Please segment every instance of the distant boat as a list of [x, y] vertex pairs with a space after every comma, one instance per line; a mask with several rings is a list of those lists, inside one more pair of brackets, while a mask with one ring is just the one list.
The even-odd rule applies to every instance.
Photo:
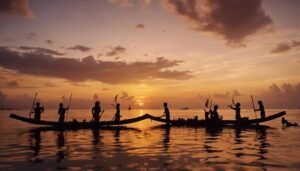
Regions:
[[187, 110], [191, 108], [188, 107], [185, 107], [181, 108], [181, 110]]
[[129, 105], [128, 110], [131, 110], [131, 108], [132, 110], [131, 105]]

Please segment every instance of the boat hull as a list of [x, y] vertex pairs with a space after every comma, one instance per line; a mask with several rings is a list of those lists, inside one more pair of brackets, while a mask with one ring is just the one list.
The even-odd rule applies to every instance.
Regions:
[[[154, 121], [166, 123], [166, 119], [164, 119], [160, 117], [156, 117], [149, 114], [145, 114], [141, 116], [134, 118], [122, 120], [118, 123], [113, 121], [102, 121], [98, 123], [90, 122], [66, 122], [62, 123], [51, 121], [45, 121], [43, 120], [37, 121], [33, 119], [20, 116], [16, 114], [10, 114], [10, 118], [37, 125], [51, 126], [67, 128], [97, 128], [107, 126], [114, 126], [130, 124], [138, 122], [147, 119], [154, 120]], [[285, 115], [286, 113], [287, 112], [283, 111], [276, 114], [268, 116], [264, 118], [253, 119], [237, 121], [235, 120], [197, 120], [191, 119], [185, 120], [181, 119], [177, 120], [170, 120], [171, 126], [180, 126], [203, 127], [219, 127], [232, 125], [237, 126], [243, 126], [256, 125], [260, 123], [265, 122], [279, 118]]]

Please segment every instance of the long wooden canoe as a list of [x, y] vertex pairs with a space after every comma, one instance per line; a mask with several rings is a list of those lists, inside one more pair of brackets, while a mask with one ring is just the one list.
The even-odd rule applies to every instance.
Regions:
[[[255, 125], [264, 122], [270, 121], [281, 117], [287, 114], [285, 113], [287, 112], [283, 111], [276, 114], [271, 115], [264, 118], [251, 119], [238, 121], [234, 120], [219, 120], [215, 121], [209, 120], [196, 120], [192, 119], [184, 120], [172, 120], [171, 123], [174, 126], [196, 126], [218, 126], [235, 125], [239, 126], [248, 125]], [[159, 117], [155, 117], [151, 115], [148, 116], [148, 118], [160, 122], [166, 122], [166, 119], [161, 118]]]
[[[113, 121], [102, 121], [96, 124], [97, 123], [89, 122], [72, 122], [74, 121], [68, 122], [60, 123], [53, 121], [45, 121], [43, 120], [37, 121], [34, 119], [28, 118], [14, 114], [10, 114], [10, 118], [18, 120], [32, 124], [38, 125], [53, 126], [69, 128], [89, 128], [107, 126], [131, 124], [137, 122], [147, 119], [150, 119], [155, 121], [162, 122], [166, 123], [166, 119], [164, 119], [160, 117], [156, 117], [149, 114], [145, 114], [141, 116], [129, 119], [122, 120], [118, 123], [117, 123]], [[276, 114], [271, 115], [264, 118], [252, 119], [239, 121], [233, 120], [219, 120], [215, 121], [209, 120], [197, 120], [191, 119], [185, 120], [181, 119], [177, 120], [171, 120], [171, 125], [174, 126], [193, 126], [197, 127], [214, 126], [222, 126], [235, 125], [240, 126], [249, 125], [253, 125], [272, 120], [279, 118], [285, 115], [286, 113], [287, 112], [283, 111]]]

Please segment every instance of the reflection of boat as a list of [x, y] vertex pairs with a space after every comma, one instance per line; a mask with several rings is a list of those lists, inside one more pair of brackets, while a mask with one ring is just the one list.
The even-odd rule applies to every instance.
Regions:
[[[53, 121], [45, 121], [43, 120], [37, 121], [33, 119], [20, 116], [15, 114], [11, 114], [10, 117], [14, 119], [29, 123], [31, 124], [42, 125], [54, 126], [66, 128], [96, 128], [102, 126], [108, 126], [130, 124], [141, 121], [147, 119], [149, 119], [160, 122], [166, 122], [166, 119], [164, 119], [160, 117], [156, 117], [149, 114], [145, 114], [141, 116], [134, 118], [122, 120], [118, 123], [117, 123], [113, 121], [102, 121], [98, 123], [88, 122], [73, 122], [75, 121], [60, 123]], [[184, 120], [186, 119], [171, 120], [171, 124], [174, 126], [208, 126], [225, 126], [230, 125], [245, 126], [250, 125], [257, 124], [275, 119], [283, 116], [286, 114], [284, 111], [264, 118], [252, 119], [239, 121], [233, 120], [219, 120], [215, 121], [209, 120], [202, 120], [192, 119]]]
[[188, 107], [185, 107], [181, 108], [181, 110], [187, 110], [191, 108]]

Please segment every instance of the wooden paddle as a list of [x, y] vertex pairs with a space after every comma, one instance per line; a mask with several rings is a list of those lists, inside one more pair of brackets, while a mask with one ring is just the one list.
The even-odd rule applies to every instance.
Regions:
[[257, 120], [257, 116], [255, 108], [254, 101], [252, 94], [251, 93], [251, 98], [253, 109], [255, 113], [256, 118]]
[[66, 115], [66, 121], [68, 121], [68, 113], [70, 106], [72, 98], [72, 93], [70, 94], [69, 103], [67, 109], [69, 109], [65, 112], [67, 112]]
[[101, 117], [104, 112], [104, 110], [102, 110], [101, 114], [100, 114], [99, 119], [99, 121]]
[[29, 113], [29, 117], [31, 118], [31, 113], [33, 112], [34, 106], [36, 99], [38, 93], [36, 91], [35, 95], [32, 105], [31, 109]]

